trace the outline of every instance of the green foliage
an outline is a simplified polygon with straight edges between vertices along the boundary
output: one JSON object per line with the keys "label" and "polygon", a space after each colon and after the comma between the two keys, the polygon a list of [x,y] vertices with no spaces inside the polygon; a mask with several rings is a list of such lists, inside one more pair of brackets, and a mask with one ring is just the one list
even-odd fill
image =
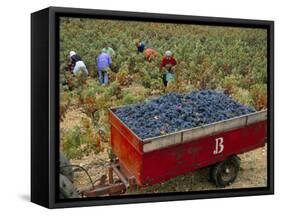
{"label": "green foliage", "polygon": [[244,89],[237,87],[239,88],[235,88],[233,94],[231,96],[242,104],[244,104],[248,106],[254,106],[254,101],[252,97],[251,96],[250,92],[248,90]]}
{"label": "green foliage", "polygon": [[[73,18],[60,18],[60,104],[62,120],[66,111],[70,107],[83,110],[92,120],[95,129],[104,133],[105,141],[110,136],[107,109],[113,107],[143,101],[151,96],[156,96],[168,91],[185,92],[202,89],[221,89],[242,103],[253,106],[258,110],[267,108],[267,31],[262,29],[223,27],[192,25],[155,23],[145,22],[128,22],[112,20]],[[110,43],[117,54],[112,57],[113,64],[109,72],[110,82],[108,86],[101,86],[97,80],[96,59],[104,45]],[[171,50],[178,63],[175,72],[176,81],[169,83],[165,89],[162,82],[162,73],[160,67],[161,58],[166,50]],[[70,50],[74,50],[81,56],[90,72],[91,76],[87,78],[80,76],[76,77],[68,71],[68,56]],[[83,131],[76,128],[68,132],[64,140],[67,151],[71,155],[79,151],[80,142],[77,134],[83,137]],[[144,54],[137,54],[135,44],[136,39],[144,41],[147,47],[157,49],[158,57],[153,61],[149,62],[144,60]]]}
{"label": "green foliage", "polygon": [[124,104],[131,104],[136,102],[137,100],[136,99],[131,93],[127,92],[125,94],[124,92],[123,100]]}
{"label": "green foliage", "polygon": [[83,128],[83,126],[78,126],[78,125],[66,131],[61,131],[61,143],[63,150],[64,153],[68,158],[73,159],[80,158],[87,154],[96,147],[94,141],[92,131],[90,128]]}
{"label": "green foliage", "polygon": [[121,103],[124,105],[125,104],[130,104],[144,101],[146,99],[148,92],[149,91],[142,86],[131,86],[131,87],[124,89],[123,88],[122,95],[122,99]]}
{"label": "green foliage", "polygon": [[256,84],[252,86],[251,85],[250,92],[254,102],[254,106],[257,110],[266,109],[267,107],[267,85],[265,84]]}

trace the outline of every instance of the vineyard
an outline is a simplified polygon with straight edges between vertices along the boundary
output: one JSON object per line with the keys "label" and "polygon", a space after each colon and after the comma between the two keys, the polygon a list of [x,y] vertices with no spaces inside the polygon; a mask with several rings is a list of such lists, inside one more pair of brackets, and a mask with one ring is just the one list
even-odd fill
{"label": "vineyard", "polygon": [[[98,159],[103,155],[104,165],[108,161],[111,155],[110,144],[110,131],[108,121],[108,108],[144,102],[170,92],[187,94],[199,90],[215,90],[223,92],[242,104],[260,110],[267,108],[267,31],[260,29],[201,26],[195,25],[169,24],[144,22],[83,19],[77,18],[60,18],[60,116],[61,120],[60,133],[60,150],[70,159],[80,161],[88,155],[95,155]],[[96,58],[107,44],[111,44],[116,54],[112,58],[112,65],[109,74],[110,84],[106,86],[100,85],[97,77]],[[166,50],[171,50],[178,63],[176,69],[176,79],[165,88],[162,81],[162,74],[159,69],[162,57]],[[82,58],[88,68],[90,75],[86,77],[82,74],[75,76],[68,70],[69,54],[70,50],[75,50]],[[145,61],[143,53],[137,54],[135,43],[137,39],[145,42],[147,48],[153,48],[157,50],[158,54],[157,58],[150,61]]]}

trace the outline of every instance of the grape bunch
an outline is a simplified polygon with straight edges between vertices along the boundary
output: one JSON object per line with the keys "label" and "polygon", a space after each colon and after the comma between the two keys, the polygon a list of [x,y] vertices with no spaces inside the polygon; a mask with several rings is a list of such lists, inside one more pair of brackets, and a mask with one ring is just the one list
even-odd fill
{"label": "grape bunch", "polygon": [[255,112],[253,108],[242,105],[223,93],[223,92],[211,90],[203,90],[201,91],[195,91],[188,94],[170,93],[161,96],[155,99],[149,100],[145,102],[131,105],[124,107],[118,108],[115,110],[115,114],[136,134],[142,139],[158,136],[181,130],[200,126],[250,113]]}

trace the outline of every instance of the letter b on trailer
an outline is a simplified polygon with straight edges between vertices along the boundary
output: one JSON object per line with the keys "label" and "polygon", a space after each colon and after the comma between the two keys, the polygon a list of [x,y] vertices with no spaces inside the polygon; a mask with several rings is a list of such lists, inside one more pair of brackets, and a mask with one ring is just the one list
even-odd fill
{"label": "letter b on trailer", "polygon": [[215,155],[222,153],[224,149],[224,141],[223,137],[218,137],[220,138],[216,138],[215,141],[215,148],[213,152],[214,156]]}

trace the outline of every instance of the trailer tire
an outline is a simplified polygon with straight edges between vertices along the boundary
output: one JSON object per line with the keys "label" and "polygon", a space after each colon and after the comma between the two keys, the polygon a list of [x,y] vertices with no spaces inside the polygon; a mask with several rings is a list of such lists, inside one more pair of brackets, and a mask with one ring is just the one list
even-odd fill
{"label": "trailer tire", "polygon": [[61,174],[59,176],[59,186],[60,190],[59,197],[62,199],[75,198],[79,198],[79,194],[77,190],[71,181],[65,176]]}
{"label": "trailer tire", "polygon": [[214,165],[209,168],[209,172],[208,181],[212,183],[215,183],[215,180],[213,178],[213,174],[215,165]]}
{"label": "trailer tire", "polygon": [[240,160],[237,156],[233,156],[213,166],[213,168],[211,168],[211,180],[215,183],[217,187],[224,187],[229,185],[233,183],[238,175],[240,167]]}

